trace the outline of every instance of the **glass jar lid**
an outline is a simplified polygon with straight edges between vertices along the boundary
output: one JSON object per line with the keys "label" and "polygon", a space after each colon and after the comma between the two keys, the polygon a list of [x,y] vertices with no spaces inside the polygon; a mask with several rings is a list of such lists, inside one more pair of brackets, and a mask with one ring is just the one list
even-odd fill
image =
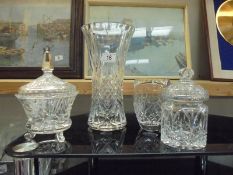
{"label": "glass jar lid", "polygon": [[30,98],[35,97],[55,97],[53,96],[61,97],[68,96],[77,95],[77,91],[75,86],[67,82],[66,82],[59,78],[53,75],[53,71],[52,58],[49,49],[44,50],[44,55],[42,67],[43,75],[39,77],[31,82],[25,85],[20,87],[17,96],[20,97],[26,97],[30,96]]}
{"label": "glass jar lid", "polygon": [[169,87],[164,90],[163,95],[164,98],[167,99],[179,101],[195,102],[198,101],[204,101],[208,100],[209,96],[207,91],[202,87],[199,85],[195,84],[192,80],[193,74],[194,76],[194,72],[192,69],[188,68],[184,68],[179,71],[180,80],[179,81],[175,83],[170,85]]}

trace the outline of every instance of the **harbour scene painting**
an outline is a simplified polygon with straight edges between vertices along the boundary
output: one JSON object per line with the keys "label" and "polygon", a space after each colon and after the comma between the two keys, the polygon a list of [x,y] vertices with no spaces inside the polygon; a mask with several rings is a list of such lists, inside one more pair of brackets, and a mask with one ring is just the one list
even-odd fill
{"label": "harbour scene painting", "polygon": [[43,48],[50,47],[53,56],[54,66],[63,67],[69,67],[70,34],[71,18],[71,0],[19,0],[2,0],[0,6],[0,67],[41,67],[43,52]]}
{"label": "harbour scene painting", "polygon": [[[135,31],[131,41],[126,59],[125,70],[125,76],[136,77],[140,76],[178,77],[178,70],[187,66],[187,59],[190,59],[186,51],[185,28],[185,23],[184,8],[167,8],[145,7],[133,7],[101,6],[90,6],[88,15],[89,17],[88,22],[104,22],[108,21],[126,23],[135,26]],[[92,75],[89,69],[88,70],[88,75]]]}

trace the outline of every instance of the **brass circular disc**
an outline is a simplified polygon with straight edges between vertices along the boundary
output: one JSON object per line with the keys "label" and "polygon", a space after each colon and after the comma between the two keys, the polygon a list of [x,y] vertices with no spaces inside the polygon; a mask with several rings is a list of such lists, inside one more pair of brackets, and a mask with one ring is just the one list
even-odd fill
{"label": "brass circular disc", "polygon": [[233,0],[228,0],[224,2],[223,2],[218,9],[216,15],[216,21],[217,27],[220,33],[224,39],[232,45],[233,45]]}

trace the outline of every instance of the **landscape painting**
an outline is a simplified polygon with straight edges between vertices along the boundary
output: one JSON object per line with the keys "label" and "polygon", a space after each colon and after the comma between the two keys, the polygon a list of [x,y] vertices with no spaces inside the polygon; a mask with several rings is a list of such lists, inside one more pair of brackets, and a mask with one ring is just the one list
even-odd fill
{"label": "landscape painting", "polygon": [[[155,77],[172,77],[170,78],[178,77],[178,70],[185,67],[190,67],[190,54],[188,49],[187,38],[188,34],[187,33],[185,13],[185,8],[153,7],[143,7],[113,6],[108,6],[94,5],[89,7],[87,17],[89,22],[118,22],[130,24],[136,28],[130,44],[125,65],[125,76],[129,78],[136,77],[142,77],[146,76]],[[91,75],[90,69],[88,67],[87,76]]]}
{"label": "landscape painting", "polygon": [[5,0],[1,0],[0,7],[0,67],[41,67],[43,52],[43,48],[49,47],[52,53],[54,60],[54,66],[59,67],[69,67],[70,40],[71,18],[71,0]]}

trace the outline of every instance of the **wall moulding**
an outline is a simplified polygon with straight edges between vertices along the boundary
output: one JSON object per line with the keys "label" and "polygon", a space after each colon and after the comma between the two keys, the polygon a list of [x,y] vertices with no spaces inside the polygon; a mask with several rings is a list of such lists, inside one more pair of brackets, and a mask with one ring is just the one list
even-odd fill
{"label": "wall moulding", "polygon": [[[221,82],[205,80],[195,80],[195,84],[196,83],[200,85],[204,88],[208,90],[210,96],[222,97],[226,96],[231,97],[233,97],[233,82]],[[0,81],[0,94],[14,94],[18,92],[19,87],[31,81],[32,80],[24,79],[15,80],[9,79],[3,79],[1,80]],[[85,95],[90,95],[92,91],[91,82],[91,80],[86,80],[82,79],[76,80],[78,79],[68,79],[64,81],[66,81],[70,82],[76,86],[80,94]],[[133,80],[124,80],[124,95],[132,95],[133,93]]]}

